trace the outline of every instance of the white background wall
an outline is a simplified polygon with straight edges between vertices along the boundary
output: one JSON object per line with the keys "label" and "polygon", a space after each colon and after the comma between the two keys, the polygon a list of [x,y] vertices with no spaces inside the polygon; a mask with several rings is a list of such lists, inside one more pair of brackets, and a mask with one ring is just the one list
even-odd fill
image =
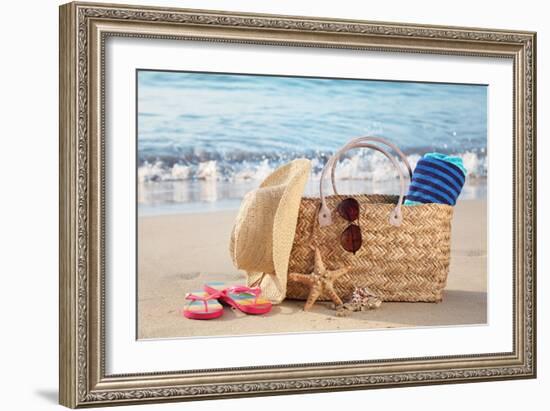
{"label": "white background wall", "polygon": [[[58,1],[52,0],[6,2],[2,3],[0,83],[0,325],[1,334],[0,347],[0,408],[32,410],[57,409],[57,349],[57,306],[58,220],[57,215],[58,119]],[[153,405],[124,408],[141,410],[152,409],[208,410],[229,409],[348,409],[353,408],[387,410],[403,407],[412,410],[473,410],[546,409],[550,384],[548,350],[550,291],[546,228],[549,222],[545,212],[550,199],[546,176],[550,175],[550,164],[545,157],[550,151],[548,113],[550,109],[548,76],[550,61],[548,13],[542,1],[524,0],[520,2],[465,0],[459,2],[394,0],[372,2],[347,0],[327,1],[226,0],[150,1],[127,0],[137,4],[333,17],[402,22],[529,30],[538,31],[538,145],[539,169],[538,200],[539,258],[538,271],[539,307],[539,378],[534,380],[392,389],[201,402],[197,403]]]}

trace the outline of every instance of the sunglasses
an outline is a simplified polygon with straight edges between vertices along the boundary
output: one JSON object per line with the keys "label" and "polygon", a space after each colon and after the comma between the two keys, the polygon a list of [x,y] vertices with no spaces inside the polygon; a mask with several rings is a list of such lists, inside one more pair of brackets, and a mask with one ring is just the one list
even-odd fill
{"label": "sunglasses", "polygon": [[[360,227],[355,224],[351,224],[341,233],[340,242],[341,246],[347,251],[355,254],[361,247],[362,243],[362,237]],[[340,202],[337,208],[337,210],[341,217],[350,223],[352,223],[359,218],[360,207],[358,201],[352,198],[347,198]]]}

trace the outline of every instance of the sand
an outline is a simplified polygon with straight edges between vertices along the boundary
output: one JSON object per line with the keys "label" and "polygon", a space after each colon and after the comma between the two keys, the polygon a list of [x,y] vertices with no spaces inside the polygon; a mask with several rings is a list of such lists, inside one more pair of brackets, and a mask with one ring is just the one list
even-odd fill
{"label": "sand", "polygon": [[219,280],[234,284],[245,283],[245,275],[233,267],[228,250],[228,240],[237,210],[139,217],[138,226],[138,335],[139,339],[301,332],[369,329],[380,328],[485,324],[487,320],[486,202],[481,200],[463,200],[456,205],[453,222],[451,264],[443,303],[383,303],[380,309],[356,313],[348,317],[336,317],[329,303],[317,303],[311,312],[302,311],[303,301],[286,301],[274,307],[270,314],[259,316],[248,316],[238,311],[227,308],[221,318],[209,321],[195,321],[184,318],[180,313],[185,303],[184,296],[186,292],[200,289],[205,282]]}

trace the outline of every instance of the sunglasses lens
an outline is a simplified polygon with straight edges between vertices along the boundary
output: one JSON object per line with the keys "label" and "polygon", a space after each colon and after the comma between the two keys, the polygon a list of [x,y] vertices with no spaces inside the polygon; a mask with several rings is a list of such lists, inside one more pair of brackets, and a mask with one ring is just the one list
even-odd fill
{"label": "sunglasses lens", "polygon": [[355,253],[358,249],[359,250],[362,244],[362,237],[360,228],[356,225],[352,224],[344,230],[342,234],[340,239],[341,245],[346,251]]}
{"label": "sunglasses lens", "polygon": [[352,198],[348,198],[339,203],[337,209],[338,213],[346,220],[350,222],[357,220],[359,216],[359,205],[358,201]]}

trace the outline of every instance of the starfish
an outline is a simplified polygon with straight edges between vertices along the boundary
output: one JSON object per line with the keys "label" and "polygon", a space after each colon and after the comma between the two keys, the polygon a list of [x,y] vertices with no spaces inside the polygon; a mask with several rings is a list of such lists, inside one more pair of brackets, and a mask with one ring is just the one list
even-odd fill
{"label": "starfish", "polygon": [[342,301],[335,291],[333,285],[334,281],[349,271],[349,267],[341,268],[337,270],[327,270],[322,260],[320,252],[318,248],[315,248],[314,270],[311,274],[291,273],[289,274],[289,278],[294,281],[304,284],[310,287],[310,291],[306,302],[304,306],[304,311],[308,311],[315,303],[318,298],[323,294],[327,296],[337,305],[341,305]]}

